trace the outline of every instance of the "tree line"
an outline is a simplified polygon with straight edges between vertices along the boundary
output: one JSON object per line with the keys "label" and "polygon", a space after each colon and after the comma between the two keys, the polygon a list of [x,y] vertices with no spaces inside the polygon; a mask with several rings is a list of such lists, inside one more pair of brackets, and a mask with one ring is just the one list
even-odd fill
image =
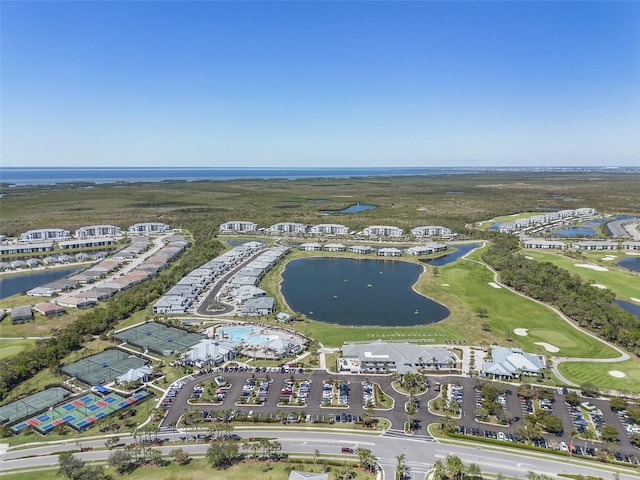
{"label": "tree line", "polygon": [[189,272],[217,256],[225,248],[222,243],[210,237],[205,239],[200,235],[197,241],[168,269],[159,273],[155,278],[131,288],[112,297],[102,306],[95,307],[64,328],[53,332],[51,338],[36,341],[34,347],[4,359],[0,360],[0,400],[4,399],[14,388],[46,368],[58,369],[62,360],[72,352],[81,348],[83,344],[115,327],[120,321],[145,308],[160,297]]}
{"label": "tree line", "polygon": [[528,296],[553,305],[584,328],[588,329],[607,341],[615,343],[640,357],[640,323],[635,316],[619,307],[616,303],[615,295],[611,290],[595,288],[578,276],[549,262],[539,262],[525,258],[519,251],[519,237],[511,235],[498,235],[491,247],[483,255],[483,260],[499,272],[503,283]]}

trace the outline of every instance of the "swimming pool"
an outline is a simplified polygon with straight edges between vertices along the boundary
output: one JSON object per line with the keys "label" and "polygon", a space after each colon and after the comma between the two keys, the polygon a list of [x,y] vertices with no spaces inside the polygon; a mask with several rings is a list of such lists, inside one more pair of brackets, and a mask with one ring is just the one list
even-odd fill
{"label": "swimming pool", "polygon": [[254,345],[258,345],[280,338],[276,335],[269,335],[258,333],[261,330],[257,327],[249,326],[247,327],[238,327],[226,328],[218,330],[217,334],[220,339],[227,337],[231,342],[245,342]]}

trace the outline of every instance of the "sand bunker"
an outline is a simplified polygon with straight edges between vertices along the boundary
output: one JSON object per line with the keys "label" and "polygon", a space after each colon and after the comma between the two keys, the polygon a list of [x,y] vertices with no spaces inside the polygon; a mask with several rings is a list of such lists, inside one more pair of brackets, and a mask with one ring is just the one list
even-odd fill
{"label": "sand bunker", "polygon": [[444,287],[447,287],[451,285],[447,283],[446,283],[441,283],[440,285]]}
{"label": "sand bunker", "polygon": [[574,266],[578,267],[591,269],[597,271],[606,271],[610,270],[608,268],[595,265],[587,264],[575,264]]}
{"label": "sand bunker", "polygon": [[526,336],[528,335],[527,330],[529,329],[523,328],[516,328],[514,331],[515,334],[519,336]]}
{"label": "sand bunker", "polygon": [[591,284],[590,286],[600,289],[607,289],[608,287],[604,285],[600,284]]}
{"label": "sand bunker", "polygon": [[626,377],[626,374],[623,372],[615,370],[612,370],[608,372],[609,374],[610,375],[617,378],[622,378]]}
{"label": "sand bunker", "polygon": [[548,343],[544,342],[535,342],[536,345],[539,345],[549,352],[554,353],[559,352],[560,349],[557,347]]}
{"label": "sand bunker", "polygon": [[640,299],[634,297],[630,297],[631,300],[635,302],[640,303]]}
{"label": "sand bunker", "polygon": [[534,258],[530,256],[525,256],[525,259],[529,260],[533,260]]}
{"label": "sand bunker", "polygon": [[616,257],[617,256],[608,255],[602,258],[603,261],[610,261],[615,259]]}
{"label": "sand bunker", "polygon": [[498,289],[502,288],[501,286],[494,282],[489,282],[489,285],[494,288]]}

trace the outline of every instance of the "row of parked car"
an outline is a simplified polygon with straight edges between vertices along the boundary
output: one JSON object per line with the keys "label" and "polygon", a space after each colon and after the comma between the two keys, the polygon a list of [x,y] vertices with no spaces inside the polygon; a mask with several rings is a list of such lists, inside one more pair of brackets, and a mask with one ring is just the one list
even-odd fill
{"label": "row of parked car", "polygon": [[363,405],[365,408],[369,407],[375,407],[376,405],[374,387],[372,383],[368,381],[362,382],[363,388]]}

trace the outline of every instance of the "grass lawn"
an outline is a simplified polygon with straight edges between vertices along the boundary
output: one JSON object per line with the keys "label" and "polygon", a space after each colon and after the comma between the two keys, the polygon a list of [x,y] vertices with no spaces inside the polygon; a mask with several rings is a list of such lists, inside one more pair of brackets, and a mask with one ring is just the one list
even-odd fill
{"label": "grass lawn", "polygon": [[[189,464],[181,466],[172,462],[164,467],[141,467],[128,474],[121,476],[111,469],[107,468],[106,472],[114,478],[133,479],[145,479],[151,476],[156,480],[238,480],[264,478],[275,480],[286,480],[288,476],[287,468],[288,462],[269,463],[268,468],[266,463],[248,460],[223,470],[214,469],[203,459],[193,459]],[[10,480],[58,480],[62,477],[57,475],[57,469],[3,475],[3,479]],[[300,464],[291,462],[290,464],[294,469],[317,473],[322,472],[322,465]],[[376,476],[357,470],[357,479],[372,480]],[[329,475],[329,480],[334,480],[342,467],[333,466]]]}
{"label": "grass lawn", "polygon": [[[459,260],[451,264],[438,268],[438,277],[434,276],[434,270],[428,266],[415,287],[417,291],[447,306],[451,313],[448,318],[435,324],[410,327],[359,327],[335,325],[307,319],[292,325],[296,330],[317,340],[326,346],[337,347],[348,341],[373,341],[379,339],[397,341],[404,340],[438,344],[447,340],[464,341],[468,344],[497,343],[518,346],[530,352],[549,353],[538,342],[545,342],[556,346],[561,350],[556,354],[564,356],[599,358],[612,358],[617,356],[616,352],[601,342],[582,333],[562,320],[549,308],[516,294],[505,288],[495,288],[490,285],[494,276],[484,265],[464,260]],[[261,287],[275,296],[280,304],[285,304],[277,284],[284,264],[270,272]],[[513,331],[518,328],[528,328],[528,336],[517,336]],[[479,307],[487,310],[487,318],[480,318],[476,313]],[[470,254],[469,258],[478,260],[481,253],[479,249]]]}
{"label": "grass lawn", "polygon": [[[562,363],[558,366],[560,373],[578,384],[591,383],[602,389],[610,389],[638,393],[640,392],[640,361],[636,359],[632,359],[624,362],[606,363],[566,362]],[[609,374],[610,371],[619,371],[625,373],[627,377],[621,378],[617,378]]]}
{"label": "grass lawn", "polygon": [[[616,256],[615,260],[607,261],[601,260],[607,253],[589,254],[580,259],[568,257],[560,253],[542,252],[534,250],[524,250],[523,254],[531,257],[540,262],[549,262],[567,270],[573,274],[580,276],[583,280],[587,280],[592,283],[605,285],[615,293],[617,297],[628,300],[632,297],[638,298],[640,295],[640,274],[635,274],[630,271],[622,269],[616,266],[616,261],[625,257],[618,252],[608,252],[612,256]],[[592,264],[610,269],[607,271],[598,271],[582,267],[576,267],[575,264]]]}
{"label": "grass lawn", "polygon": [[17,339],[15,340],[0,340],[0,359],[2,359],[16,354],[33,346],[35,342],[34,340]]}

